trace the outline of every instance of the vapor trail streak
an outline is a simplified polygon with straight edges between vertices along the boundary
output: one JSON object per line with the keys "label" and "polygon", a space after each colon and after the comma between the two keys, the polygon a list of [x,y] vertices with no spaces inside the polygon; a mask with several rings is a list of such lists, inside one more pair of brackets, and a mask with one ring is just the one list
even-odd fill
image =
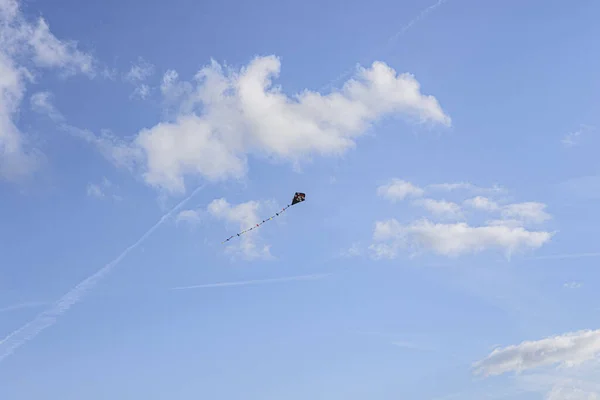
{"label": "vapor trail streak", "polygon": [[10,355],[18,348],[36,336],[44,330],[54,324],[59,316],[68,311],[70,307],[80,301],[86,292],[90,290],[121,261],[125,258],[128,253],[137,247],[142,243],[161,225],[177,210],[193,197],[198,192],[205,186],[203,185],[196,189],[186,198],[161,217],[159,221],[153,226],[133,244],[124,250],[118,257],[84,280],[64,295],[49,309],[41,313],[28,323],[11,333],[0,342],[0,362]]}
{"label": "vapor trail streak", "polygon": [[272,283],[307,280],[316,280],[324,278],[333,275],[330,273],[326,274],[320,274],[306,275],[278,278],[255,280],[239,281],[205,284],[196,285],[190,286],[178,287],[170,288],[173,290],[187,290],[192,289],[211,288],[220,287],[237,286],[241,286]]}

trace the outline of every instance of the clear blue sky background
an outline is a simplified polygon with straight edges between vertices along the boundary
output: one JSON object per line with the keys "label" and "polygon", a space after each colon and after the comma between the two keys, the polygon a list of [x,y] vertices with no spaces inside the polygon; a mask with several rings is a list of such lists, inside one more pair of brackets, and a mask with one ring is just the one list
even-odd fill
{"label": "clear blue sky background", "polygon": [[[447,0],[415,20],[433,0],[203,2],[178,0],[172,3],[135,0],[27,2],[20,3],[21,23],[33,26],[41,15],[59,41],[76,40],[78,50],[94,56],[97,76],[61,75],[61,68],[37,68],[30,53],[9,53],[5,39],[1,53],[36,72],[35,82],[24,81],[24,94],[11,120],[44,156],[34,174],[0,182],[0,341],[0,398],[8,400],[41,399],[347,399],[480,399],[487,395],[517,399],[593,398],[600,375],[593,355],[580,367],[561,369],[559,364],[596,351],[589,342],[565,350],[536,369],[524,357],[525,374],[505,373],[489,376],[475,374],[473,364],[488,357],[493,349],[597,327],[597,279],[600,183],[597,159],[600,95],[598,44],[600,4],[594,1],[503,1]],[[434,96],[452,124],[419,125],[401,118],[381,118],[340,157],[313,155],[297,169],[290,163],[249,155],[247,173],[239,180],[205,181],[202,176],[186,175],[186,193],[170,193],[147,184],[141,171],[114,166],[93,143],[62,128],[85,129],[99,137],[104,130],[125,141],[169,118],[159,88],[166,71],[176,70],[181,81],[188,81],[213,59],[238,71],[258,56],[273,55],[281,59],[281,74],[274,82],[289,97],[306,89],[326,93],[343,85],[357,62],[366,67],[378,59],[400,73],[413,73],[423,94]],[[416,256],[410,246],[398,248],[395,258],[376,258],[372,249],[375,222],[394,218],[407,227],[423,218],[456,227],[457,221],[437,218],[418,205],[419,196],[390,201],[377,190],[396,178],[424,189],[434,184],[468,182],[481,188],[503,187],[501,195],[482,190],[428,191],[420,197],[451,201],[468,210],[463,201],[480,194],[500,204],[540,202],[552,219],[524,230],[554,233],[549,240],[506,257],[504,249],[484,243],[479,252],[454,255],[432,250],[440,236],[428,236]],[[268,202],[257,212],[261,219],[288,203],[296,190],[305,192],[308,200],[263,226],[249,239],[270,246],[270,258],[233,257],[220,242],[240,229],[239,223],[227,223],[206,211],[212,201],[223,197],[233,206],[250,201]],[[172,214],[50,325],[27,340],[20,330],[82,281],[115,259],[202,182],[207,185]],[[140,84],[123,78],[142,59],[154,67],[144,82],[151,90],[145,99],[131,95]],[[50,92],[49,102],[65,117],[61,123],[32,108],[32,94]],[[172,290],[176,287],[306,276],[310,279]],[[495,218],[477,214],[464,222],[480,227]],[[181,210],[193,210],[199,221],[176,219]],[[575,131],[573,144],[562,141]],[[487,367],[501,363],[492,357]]]}

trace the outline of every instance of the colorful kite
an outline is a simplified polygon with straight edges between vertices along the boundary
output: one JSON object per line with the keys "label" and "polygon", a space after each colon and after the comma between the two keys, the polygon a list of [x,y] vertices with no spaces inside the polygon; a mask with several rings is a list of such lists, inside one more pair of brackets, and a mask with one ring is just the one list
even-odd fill
{"label": "colorful kite", "polygon": [[238,237],[252,230],[257,228],[261,225],[268,221],[273,219],[278,216],[291,206],[301,202],[305,201],[305,193],[296,192],[293,198],[292,202],[285,207],[274,215],[266,219],[252,227],[245,230],[241,232],[231,236],[221,243],[225,243],[237,236]]}

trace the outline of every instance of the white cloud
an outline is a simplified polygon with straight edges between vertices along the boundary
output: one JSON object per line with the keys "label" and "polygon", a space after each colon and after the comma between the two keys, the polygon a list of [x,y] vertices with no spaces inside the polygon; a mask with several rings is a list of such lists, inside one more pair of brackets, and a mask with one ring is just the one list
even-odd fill
{"label": "white cloud", "polygon": [[341,154],[354,147],[356,138],[364,134],[371,124],[387,114],[398,114],[421,123],[430,122],[449,126],[451,122],[434,97],[421,94],[419,84],[411,74],[398,74],[384,63],[376,62],[369,68],[358,69],[356,78],[347,82],[341,91],[325,95],[307,90],[288,98],[278,87],[273,88],[271,80],[280,73],[280,60],[274,56],[256,58],[238,72],[222,67],[214,61],[196,74],[194,83],[180,82],[176,71],[169,71],[164,75],[161,91],[167,103],[176,105],[176,114],[172,122],[162,122],[151,128],[141,130],[131,146],[143,152],[145,163],[144,178],[148,184],[173,192],[185,192],[184,176],[199,176],[212,181],[242,177],[247,173],[247,156],[253,154],[286,161],[296,164],[309,160],[312,155],[332,156]]}
{"label": "white cloud", "polygon": [[546,400],[595,400],[600,399],[600,385],[598,382],[598,362],[595,360],[576,366],[567,369],[563,368],[554,368],[550,367],[542,368],[543,372],[539,372],[525,373],[517,375],[515,380],[518,386],[528,392],[537,392],[542,394]]}
{"label": "white cloud", "polygon": [[197,224],[197,223],[201,222],[202,218],[201,217],[201,211],[197,210],[187,209],[189,210],[184,210],[178,213],[177,217],[176,218],[176,222],[182,222],[180,221],[187,222],[193,224]]}
{"label": "white cloud", "polygon": [[348,258],[361,256],[360,255],[362,254],[362,250],[359,244],[357,243],[353,243],[350,248],[342,250],[340,253],[341,257],[348,257]]}
{"label": "white cloud", "polygon": [[473,192],[490,193],[500,193],[504,191],[504,189],[498,185],[494,185],[491,187],[481,187],[468,182],[456,182],[454,183],[445,183],[431,184],[427,186],[427,189],[433,190],[446,191],[456,191],[461,190]]}
{"label": "white cloud", "polygon": [[456,203],[443,200],[438,200],[427,198],[415,201],[415,204],[419,205],[423,207],[428,211],[433,214],[437,216],[454,219],[459,219],[463,217],[462,211],[460,206]]}
{"label": "white cloud", "polygon": [[582,284],[579,282],[569,282],[562,285],[566,288],[571,289],[576,289],[581,288]]}
{"label": "white cloud", "polygon": [[106,130],[97,135],[90,131],[85,129],[81,129],[67,124],[61,124],[60,128],[72,135],[91,144],[110,162],[117,167],[125,168],[132,172],[135,170],[143,156],[141,149],[131,146],[124,140],[117,137]]}
{"label": "white cloud", "polygon": [[101,187],[97,184],[89,183],[87,187],[87,195],[93,197],[104,197],[104,193]]}
{"label": "white cloud", "polygon": [[587,391],[579,388],[566,386],[555,386],[545,397],[546,400],[600,400],[600,393]]}
{"label": "white cloud", "polygon": [[137,63],[132,65],[131,68],[126,75],[125,79],[132,82],[138,82],[143,81],[150,77],[154,72],[154,66],[143,58],[139,56]]}
{"label": "white cloud", "polygon": [[548,213],[544,211],[546,207],[545,203],[535,202],[526,202],[522,203],[509,204],[503,207],[501,212],[503,217],[508,218],[514,218],[519,219],[525,222],[542,223],[552,218]]}
{"label": "white cloud", "polygon": [[[101,183],[97,184],[93,183],[89,183],[87,186],[87,195],[91,197],[102,198],[106,197],[108,190],[114,187],[113,183],[108,180],[108,179],[104,177]],[[115,200],[119,200],[123,199],[118,195],[112,194],[110,196]]]}
{"label": "white cloud", "polygon": [[578,144],[581,137],[582,133],[589,131],[593,129],[592,127],[584,124],[581,124],[578,130],[571,132],[570,132],[560,141],[567,147],[572,147]]}
{"label": "white cloud", "polygon": [[[233,206],[223,198],[213,200],[208,206],[207,210],[211,215],[225,221],[240,231],[248,229],[257,225],[262,221],[258,214],[259,210],[266,204],[256,201],[250,201]],[[248,259],[263,258],[271,258],[270,247],[266,245],[259,246],[258,230],[253,230],[238,237],[234,238],[228,248],[228,251],[239,254]]]}
{"label": "white cloud", "polygon": [[465,200],[464,204],[470,207],[481,210],[491,212],[499,211],[506,222],[494,221],[498,224],[515,224],[513,223],[523,224],[528,222],[535,223],[541,223],[550,220],[551,216],[544,210],[547,208],[546,204],[539,202],[529,202],[515,203],[504,205],[500,205],[496,202],[485,197],[477,196],[476,197]]}
{"label": "white cloud", "polygon": [[0,0],[0,179],[17,180],[31,174],[38,168],[41,157],[41,153],[19,129],[13,121],[17,115],[24,95],[26,83],[35,79],[31,67],[57,68],[66,74],[81,72],[90,76],[94,76],[93,57],[77,50],[76,43],[60,41],[51,33],[45,20],[41,18],[34,23],[26,21],[20,10],[17,0]]}
{"label": "white cloud", "polygon": [[147,84],[142,84],[135,88],[131,96],[133,98],[138,97],[143,100],[147,98],[150,95],[151,89]]}
{"label": "white cloud", "polygon": [[488,211],[495,211],[499,209],[499,205],[494,201],[488,198],[480,196],[476,196],[476,197],[465,200],[464,204],[470,207],[481,210]]}
{"label": "white cloud", "polygon": [[43,18],[39,18],[36,25],[31,25],[24,22],[21,26],[29,44],[33,48],[34,52],[33,60],[38,66],[58,68],[67,73],[72,74],[80,72],[91,76],[95,75],[94,61],[91,55],[82,52],[77,49],[77,43],[73,41],[61,41],[54,36],[50,31],[47,22]]}
{"label": "white cloud", "polygon": [[410,247],[416,252],[429,251],[446,256],[456,256],[469,253],[475,253],[490,249],[496,249],[504,251],[507,256],[526,249],[537,249],[549,240],[553,234],[549,232],[539,231],[528,231],[521,227],[513,228],[505,226],[470,226],[465,222],[449,224],[434,223],[424,219],[405,225],[400,224],[397,220],[392,218],[386,221],[376,221],[373,237],[374,244],[370,247],[376,258],[395,258],[399,249]]}
{"label": "white cloud", "polygon": [[539,367],[559,364],[565,367],[573,367],[595,358],[600,351],[600,330],[584,330],[551,337],[536,341],[525,341],[517,345],[513,345],[503,348],[496,349],[484,359],[474,364],[476,373],[487,375],[498,375],[508,372],[519,372]]}
{"label": "white cloud", "polygon": [[140,97],[138,98],[145,99],[149,96],[152,89],[149,85],[142,82],[154,74],[155,66],[141,57],[139,57],[136,64],[133,64],[127,74],[125,74],[124,79],[136,86],[131,96],[133,98]]}
{"label": "white cloud", "polygon": [[31,106],[33,110],[41,114],[44,114],[51,118],[53,121],[58,122],[63,121],[64,119],[63,115],[55,108],[51,100],[52,96],[50,92],[37,92],[32,95],[30,99]]}
{"label": "white cloud", "polygon": [[384,185],[378,187],[377,192],[378,195],[388,200],[393,202],[403,200],[409,196],[415,197],[419,197],[424,194],[424,190],[418,187],[407,181],[395,178],[388,183]]}

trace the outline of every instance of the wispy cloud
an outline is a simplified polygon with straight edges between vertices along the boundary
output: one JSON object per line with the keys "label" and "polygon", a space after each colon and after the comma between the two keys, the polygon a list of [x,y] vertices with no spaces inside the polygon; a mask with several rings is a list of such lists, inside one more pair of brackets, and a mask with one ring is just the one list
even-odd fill
{"label": "wispy cloud", "polygon": [[542,256],[534,256],[524,257],[524,259],[533,260],[556,259],[564,259],[579,258],[596,257],[600,257],[600,252],[590,252],[586,253],[570,253],[558,254]]}
{"label": "wispy cloud", "polygon": [[149,96],[152,89],[149,85],[143,82],[153,75],[155,70],[154,65],[150,63],[142,57],[138,57],[137,62],[131,66],[130,70],[124,76],[124,80],[136,86],[130,97],[135,98],[145,99]]}
{"label": "wispy cloud", "polygon": [[[86,191],[88,196],[93,197],[99,198],[103,198],[107,196],[107,191],[114,187],[114,185],[111,181],[104,177],[100,184],[92,183],[88,183]],[[122,197],[114,193],[109,196],[116,200],[121,200]]]}
{"label": "wispy cloud", "polygon": [[583,133],[593,130],[593,127],[589,126],[590,125],[581,124],[578,130],[570,132],[564,136],[561,141],[565,147],[572,147],[578,144],[580,140]]}
{"label": "wispy cloud", "polygon": [[582,287],[582,284],[579,282],[568,282],[563,285],[563,286],[568,289],[577,289]]}
{"label": "wispy cloud", "polygon": [[137,63],[133,64],[127,74],[125,75],[125,79],[131,82],[137,82],[144,81],[154,73],[154,65],[150,63],[142,57],[138,57]]}
{"label": "wispy cloud", "polygon": [[82,300],[83,296],[97,284],[133,250],[139,246],[179,209],[204,187],[204,185],[197,188],[187,197],[165,214],[145,233],[134,243],[123,251],[119,256],[92,275],[82,281],[59,299],[55,302],[51,308],[41,313],[31,321],[8,335],[0,342],[0,362],[10,355],[18,348],[34,338],[45,329],[53,325],[61,315],[68,311],[70,307]]}
{"label": "wispy cloud", "polygon": [[200,210],[186,209],[188,210],[183,210],[178,214],[176,218],[176,222],[187,222],[191,224],[196,224],[201,222],[202,218],[202,211]]}
{"label": "wispy cloud", "polygon": [[47,302],[25,302],[2,307],[0,307],[0,313],[14,311],[22,309],[31,308],[35,308],[47,305],[50,304]]}
{"label": "wispy cloud", "polygon": [[31,106],[34,111],[38,113],[47,115],[51,119],[55,122],[61,122],[64,120],[64,116],[55,108],[51,99],[53,95],[49,92],[45,91],[46,92],[38,92],[33,94],[30,99]]}
{"label": "wispy cloud", "polygon": [[317,280],[323,279],[333,275],[332,273],[326,273],[322,274],[318,274],[294,276],[278,278],[262,279],[256,280],[236,281],[216,283],[204,284],[170,288],[173,290],[188,290],[193,289],[214,288],[219,287],[242,286],[252,285],[267,284],[286,282],[294,281]]}
{"label": "wispy cloud", "polygon": [[539,367],[560,364],[566,367],[572,367],[594,359],[600,352],[600,330],[585,330],[576,332],[572,332],[535,341],[525,341],[519,344],[496,349],[484,359],[475,363],[475,373],[486,375],[498,375],[509,372],[519,372]]}
{"label": "wispy cloud", "polygon": [[[38,18],[34,21],[28,21],[21,11],[19,0],[3,0],[0,4],[0,79],[0,140],[0,179],[15,181],[31,175],[37,170],[43,157],[41,152],[32,139],[18,128],[14,120],[19,112],[27,84],[36,80],[36,74],[43,69],[56,69],[65,77],[79,72],[90,77],[96,76],[93,56],[79,50],[75,41],[61,41],[51,32],[48,23],[42,18]],[[36,100],[44,100],[39,95]]]}
{"label": "wispy cloud", "polygon": [[360,244],[358,243],[353,243],[349,248],[341,250],[339,255],[342,257],[348,258],[361,256],[363,252],[363,250]]}

